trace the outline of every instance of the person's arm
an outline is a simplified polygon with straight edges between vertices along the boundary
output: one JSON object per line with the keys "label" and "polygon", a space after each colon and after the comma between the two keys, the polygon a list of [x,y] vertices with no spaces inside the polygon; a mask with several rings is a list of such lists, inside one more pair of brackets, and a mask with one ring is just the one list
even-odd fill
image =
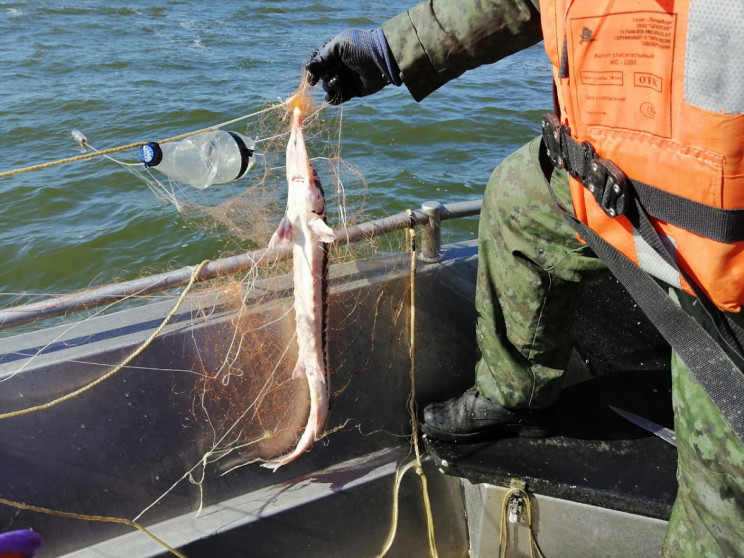
{"label": "person's arm", "polygon": [[388,21],[380,28],[371,30],[347,29],[330,40],[312,55],[306,67],[312,86],[320,82],[327,93],[326,100],[336,105],[352,98],[370,95],[390,84],[405,84],[415,100],[419,101],[441,86],[469,69],[498,60],[538,42],[542,38],[537,0],[427,0]]}
{"label": "person's arm", "polygon": [[539,13],[536,7],[537,0],[427,0],[383,24],[382,30],[399,69],[399,76],[417,102],[421,100],[440,87],[468,70],[484,64],[492,63],[538,42],[542,39]]}

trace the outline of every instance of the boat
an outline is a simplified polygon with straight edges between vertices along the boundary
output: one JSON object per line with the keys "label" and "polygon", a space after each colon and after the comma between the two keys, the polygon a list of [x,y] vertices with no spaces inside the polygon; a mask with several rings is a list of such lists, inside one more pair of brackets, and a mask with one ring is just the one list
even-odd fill
{"label": "boat", "polygon": [[[387,253],[332,265],[330,275],[329,321],[328,343],[334,394],[326,436],[298,459],[272,473],[233,449],[217,456],[209,428],[194,426],[195,360],[206,368],[222,365],[237,310],[271,324],[261,335],[270,338],[291,327],[291,276],[251,285],[239,310],[221,290],[194,290],[173,313],[177,289],[198,280],[239,273],[268,258],[267,252],[246,254],[130,282],[99,287],[0,312],[0,414],[43,405],[86,386],[121,363],[128,364],[99,385],[46,409],[0,420],[2,479],[0,486],[0,531],[32,528],[45,540],[38,556],[144,558],[174,554],[138,526],[186,557],[298,556],[431,556],[430,532],[439,557],[495,557],[502,546],[506,556],[528,556],[539,546],[545,556],[653,556],[659,550],[676,491],[676,448],[611,411],[613,405],[669,426],[671,419],[668,349],[614,279],[603,274],[584,286],[582,310],[576,321],[576,344],[559,409],[556,435],[542,439],[519,438],[456,446],[424,438],[420,467],[412,447],[408,398],[413,386],[420,417],[423,404],[452,396],[472,385],[476,356],[474,295],[478,253],[475,241],[440,246],[440,228],[447,219],[479,214],[480,200],[447,204],[428,202],[419,210],[363,224],[338,236],[350,241],[415,226],[422,230],[413,284],[409,253]],[[412,291],[415,299],[415,358],[412,363],[407,309]],[[134,293],[154,298],[108,313],[98,310],[115,301],[129,300]],[[427,500],[417,471],[426,475]],[[407,474],[395,474],[414,462]],[[303,406],[293,412],[302,420]]]}

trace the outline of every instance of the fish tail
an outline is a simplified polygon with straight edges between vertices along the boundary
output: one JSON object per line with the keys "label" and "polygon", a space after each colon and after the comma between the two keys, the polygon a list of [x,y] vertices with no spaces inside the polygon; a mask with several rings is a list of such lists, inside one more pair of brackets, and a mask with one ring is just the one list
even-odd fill
{"label": "fish tail", "polygon": [[263,463],[262,467],[268,468],[275,471],[280,467],[294,460],[310,448],[317,437],[324,427],[326,418],[327,398],[327,393],[324,379],[322,375],[318,378],[314,378],[315,374],[311,373],[308,376],[308,385],[310,393],[310,411],[307,423],[303,433],[295,448],[291,452]]}

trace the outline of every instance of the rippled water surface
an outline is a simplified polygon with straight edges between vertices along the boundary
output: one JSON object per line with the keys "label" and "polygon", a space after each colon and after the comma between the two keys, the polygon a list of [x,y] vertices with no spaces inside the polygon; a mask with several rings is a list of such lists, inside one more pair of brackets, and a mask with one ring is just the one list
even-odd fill
{"label": "rippled water surface", "polygon": [[[169,137],[229,120],[287,98],[299,84],[303,60],[323,41],[348,26],[374,28],[406,6],[390,0],[374,2],[224,0],[218,3],[203,1],[68,1],[54,2],[0,1],[0,172],[78,155],[69,131],[80,128],[98,149]],[[157,198],[141,179],[114,163],[99,158],[0,179],[0,244],[2,305],[12,304],[18,293],[54,293],[196,263],[236,250],[228,231],[186,214]],[[418,206],[423,200],[456,201],[479,197],[493,167],[512,151],[538,133],[539,116],[551,106],[549,64],[540,45],[498,63],[473,70],[417,105],[403,88],[390,87],[376,95],[345,104],[341,116],[338,108],[327,108],[323,115],[339,125],[341,155],[365,177],[365,212],[374,217]],[[444,228],[447,242],[475,237],[475,219]],[[223,190],[228,197],[250,183],[249,177]],[[251,134],[251,120],[234,129]],[[136,149],[120,157],[135,162]]]}

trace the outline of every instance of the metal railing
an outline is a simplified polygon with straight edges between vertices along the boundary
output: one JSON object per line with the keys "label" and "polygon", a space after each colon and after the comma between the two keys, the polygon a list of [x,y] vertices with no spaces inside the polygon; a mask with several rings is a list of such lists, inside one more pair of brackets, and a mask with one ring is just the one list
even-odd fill
{"label": "metal railing", "polygon": [[[105,285],[50,298],[38,302],[21,305],[0,311],[0,329],[31,322],[43,318],[48,318],[105,305],[132,297],[153,294],[186,285],[191,279],[195,266],[189,266],[180,269],[124,282]],[[438,202],[425,202],[420,210],[401,213],[336,231],[336,245],[345,245],[416,225],[422,225],[421,259],[428,262],[440,261],[441,241],[440,222],[444,220],[477,215],[480,211],[482,199],[474,200],[443,205]],[[257,266],[268,266],[291,257],[291,245],[274,249],[265,248],[234,256],[211,261],[204,266],[195,280],[199,282],[248,271]]]}

